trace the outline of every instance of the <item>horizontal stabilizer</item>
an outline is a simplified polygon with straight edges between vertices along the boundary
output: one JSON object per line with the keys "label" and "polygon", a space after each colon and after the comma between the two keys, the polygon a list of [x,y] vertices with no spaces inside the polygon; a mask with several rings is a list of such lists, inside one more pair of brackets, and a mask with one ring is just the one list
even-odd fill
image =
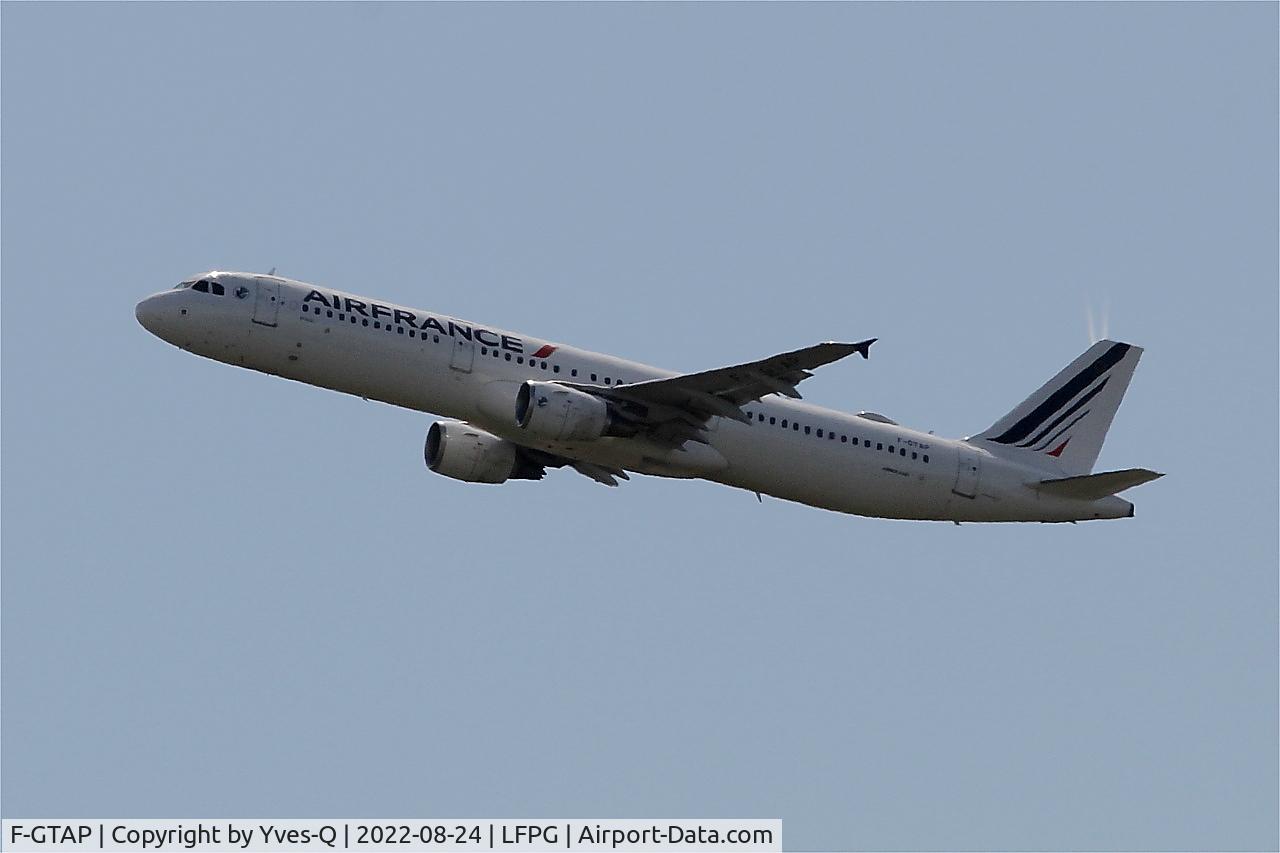
{"label": "horizontal stabilizer", "polygon": [[1140,468],[1106,472],[1083,476],[1043,480],[1031,487],[1041,492],[1061,497],[1085,500],[1096,500],[1113,495],[1130,488],[1164,476],[1160,473]]}

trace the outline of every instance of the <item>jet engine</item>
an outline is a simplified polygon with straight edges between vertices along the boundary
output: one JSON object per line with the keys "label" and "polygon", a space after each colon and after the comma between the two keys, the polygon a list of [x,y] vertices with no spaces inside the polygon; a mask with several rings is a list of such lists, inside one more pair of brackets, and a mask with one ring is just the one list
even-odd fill
{"label": "jet engine", "polygon": [[465,482],[499,484],[511,478],[536,479],[541,476],[541,468],[534,477],[533,466],[521,459],[515,444],[469,424],[456,421],[439,421],[432,424],[427,434],[424,449],[424,456],[428,468],[436,473]]}
{"label": "jet engine", "polygon": [[516,401],[516,424],[537,438],[548,441],[569,441],[593,440],[612,433],[613,419],[607,403],[596,396],[554,383],[527,381],[520,387]]}

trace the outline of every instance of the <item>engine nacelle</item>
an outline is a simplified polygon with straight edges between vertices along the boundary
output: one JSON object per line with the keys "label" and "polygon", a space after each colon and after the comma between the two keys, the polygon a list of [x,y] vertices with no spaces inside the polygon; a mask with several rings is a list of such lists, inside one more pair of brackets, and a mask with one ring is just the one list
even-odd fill
{"label": "engine nacelle", "polygon": [[554,383],[527,381],[521,386],[517,395],[515,416],[517,425],[537,438],[549,441],[570,441],[595,440],[609,433],[612,419],[607,402],[590,394]]}
{"label": "engine nacelle", "polygon": [[432,424],[427,435],[424,448],[424,458],[429,469],[436,473],[466,482],[500,484],[517,474],[519,463],[516,445],[499,437],[468,424],[456,421],[440,421]]}

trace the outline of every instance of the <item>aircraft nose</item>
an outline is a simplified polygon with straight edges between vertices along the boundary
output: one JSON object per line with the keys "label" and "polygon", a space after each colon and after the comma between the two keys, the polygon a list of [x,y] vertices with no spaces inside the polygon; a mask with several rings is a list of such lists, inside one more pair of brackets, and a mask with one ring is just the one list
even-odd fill
{"label": "aircraft nose", "polygon": [[135,316],[139,323],[148,331],[157,335],[159,310],[157,306],[155,297],[148,297],[137,304],[135,308]]}
{"label": "aircraft nose", "polygon": [[151,296],[138,303],[135,308],[135,316],[141,326],[149,332],[164,341],[176,344],[174,338],[179,329],[175,322],[180,314],[185,315],[187,311],[174,301],[173,295],[181,291],[165,291]]}

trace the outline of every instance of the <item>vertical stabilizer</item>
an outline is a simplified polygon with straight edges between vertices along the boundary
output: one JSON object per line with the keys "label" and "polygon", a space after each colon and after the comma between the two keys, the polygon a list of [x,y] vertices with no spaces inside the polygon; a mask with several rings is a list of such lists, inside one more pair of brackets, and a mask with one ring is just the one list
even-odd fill
{"label": "vertical stabilizer", "polygon": [[1069,474],[1088,474],[1092,469],[1142,352],[1140,347],[1107,340],[1094,345],[1018,406],[986,430],[968,440],[981,443],[994,453],[1057,469]]}

